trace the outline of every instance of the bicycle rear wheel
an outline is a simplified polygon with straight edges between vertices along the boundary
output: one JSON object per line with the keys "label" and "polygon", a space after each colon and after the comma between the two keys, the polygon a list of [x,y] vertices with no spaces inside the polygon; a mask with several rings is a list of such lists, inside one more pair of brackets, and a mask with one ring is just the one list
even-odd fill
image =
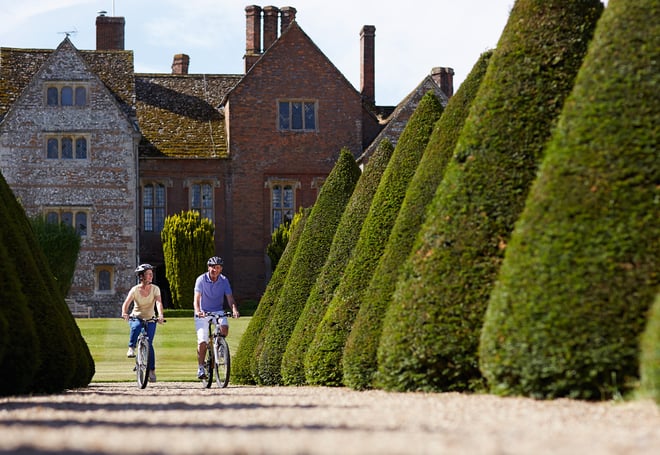
{"label": "bicycle rear wheel", "polygon": [[215,340],[214,346],[215,356],[215,363],[214,367],[217,386],[223,388],[228,386],[230,374],[230,352],[225,337],[219,336]]}
{"label": "bicycle rear wheel", "polygon": [[138,386],[142,389],[146,388],[148,381],[148,369],[147,369],[149,354],[149,349],[148,340],[142,336],[138,338],[137,346],[136,359],[136,370],[137,382]]}
{"label": "bicycle rear wheel", "polygon": [[213,375],[214,363],[213,354],[210,343],[208,343],[204,362],[204,368],[206,373],[206,377],[200,379],[205,388],[210,388],[213,381]]}

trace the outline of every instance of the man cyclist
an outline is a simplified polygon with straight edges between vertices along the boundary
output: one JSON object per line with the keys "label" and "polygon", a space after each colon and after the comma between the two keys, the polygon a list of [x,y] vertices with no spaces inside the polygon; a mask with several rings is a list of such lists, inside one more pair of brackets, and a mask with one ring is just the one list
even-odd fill
{"label": "man cyclist", "polygon": [[[219,256],[213,256],[207,260],[208,271],[197,278],[195,283],[193,304],[197,337],[198,371],[197,376],[200,380],[206,375],[203,366],[206,353],[208,340],[208,323],[209,317],[206,313],[217,313],[224,312],[224,302],[225,296],[232,309],[232,316],[236,318],[240,317],[236,302],[233,297],[231,287],[228,278],[222,274],[224,262]],[[228,323],[227,318],[223,317],[220,322],[220,331],[223,336],[228,336]]]}

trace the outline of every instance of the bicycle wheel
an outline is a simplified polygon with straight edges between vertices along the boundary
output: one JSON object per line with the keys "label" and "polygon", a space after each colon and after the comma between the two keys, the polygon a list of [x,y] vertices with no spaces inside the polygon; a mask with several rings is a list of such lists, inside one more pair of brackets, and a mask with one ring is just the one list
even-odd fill
{"label": "bicycle wheel", "polygon": [[140,389],[144,389],[148,382],[148,369],[147,369],[149,354],[149,348],[148,341],[145,336],[140,336],[137,343],[136,362],[136,369],[137,383]]}
{"label": "bicycle wheel", "polygon": [[214,368],[218,387],[223,388],[227,387],[229,382],[230,370],[230,352],[225,337],[219,336],[215,339],[214,347],[215,355],[215,364]]}
{"label": "bicycle wheel", "polygon": [[204,364],[204,368],[206,373],[206,377],[200,379],[205,388],[210,388],[213,381],[213,372],[214,366],[213,353],[211,348],[210,343],[207,343],[207,347]]}

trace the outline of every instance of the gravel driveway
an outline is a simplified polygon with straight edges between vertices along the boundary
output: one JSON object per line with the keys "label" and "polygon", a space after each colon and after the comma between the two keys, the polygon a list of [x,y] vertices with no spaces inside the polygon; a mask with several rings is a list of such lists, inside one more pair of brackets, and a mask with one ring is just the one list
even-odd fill
{"label": "gravel driveway", "polygon": [[0,453],[49,454],[64,452],[78,454],[195,454],[199,453],[256,454],[617,454],[660,454],[660,408],[650,401],[590,403],[570,400],[542,401],[481,395],[408,393],[404,394],[375,391],[358,392],[343,388],[303,387],[240,387],[202,389],[198,383],[155,383],[140,391],[133,383],[93,383],[87,388],[49,396],[0,398]]}

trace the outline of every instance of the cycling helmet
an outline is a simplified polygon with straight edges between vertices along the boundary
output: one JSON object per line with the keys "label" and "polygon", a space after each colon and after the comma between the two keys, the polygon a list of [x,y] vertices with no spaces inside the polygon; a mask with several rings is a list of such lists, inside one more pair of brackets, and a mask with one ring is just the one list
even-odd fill
{"label": "cycling helmet", "polygon": [[136,275],[142,275],[145,271],[149,270],[153,270],[155,268],[151,265],[146,263],[142,264],[140,264],[135,270]]}
{"label": "cycling helmet", "polygon": [[206,265],[211,266],[219,265],[223,266],[225,264],[224,263],[223,259],[217,256],[212,256],[214,257],[209,258]]}

